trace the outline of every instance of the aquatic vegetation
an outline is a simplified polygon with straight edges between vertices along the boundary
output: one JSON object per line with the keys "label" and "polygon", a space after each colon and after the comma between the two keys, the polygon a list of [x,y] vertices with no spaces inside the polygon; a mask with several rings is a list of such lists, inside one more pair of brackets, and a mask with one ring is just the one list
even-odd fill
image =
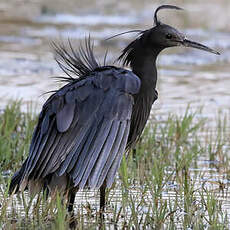
{"label": "aquatic vegetation", "polygon": [[[197,229],[226,229],[230,224],[229,219],[230,215],[229,210],[230,200],[228,187],[230,174],[229,153],[230,149],[229,130],[229,120],[227,116],[221,115],[216,120],[211,122],[202,116],[202,109],[193,113],[189,106],[183,116],[169,115],[163,118],[156,116],[150,120],[136,149],[129,153],[128,157],[123,159],[121,167],[112,189],[106,193],[107,205],[104,224],[99,222],[99,193],[95,191],[80,191],[76,198],[74,219],[78,222],[78,229],[94,229],[99,226],[108,229],[120,228],[135,229],[184,229],[188,228]],[[58,195],[55,199],[46,200],[43,194],[30,198],[26,192],[9,198],[8,189],[10,176],[20,165],[27,154],[32,133],[37,117],[31,110],[27,113],[20,111],[20,102],[11,102],[0,115],[0,148],[1,170],[0,179],[1,183],[0,192],[0,229],[67,229],[72,217],[68,216],[66,209],[66,204],[62,202],[62,198]]]}

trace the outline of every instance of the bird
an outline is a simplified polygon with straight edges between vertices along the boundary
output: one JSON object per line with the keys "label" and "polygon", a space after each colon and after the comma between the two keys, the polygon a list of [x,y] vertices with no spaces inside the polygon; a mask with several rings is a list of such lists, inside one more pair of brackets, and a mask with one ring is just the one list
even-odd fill
{"label": "bird", "polygon": [[182,10],[178,7],[173,5],[161,5],[154,11],[154,25],[148,29],[140,30],[137,37],[124,48],[118,58],[122,65],[118,66],[106,64],[101,65],[96,59],[93,50],[93,45],[89,36],[85,41],[85,45],[75,50],[69,40],[68,50],[65,45],[53,43],[57,63],[67,75],[59,78],[66,83],[63,87],[55,91],[47,100],[41,110],[32,138],[29,150],[29,155],[20,168],[12,177],[9,189],[9,194],[14,194],[27,188],[33,193],[38,193],[45,189],[51,196],[57,191],[63,192],[66,196],[68,201],[68,211],[72,213],[76,193],[82,189],[100,189],[100,210],[105,211],[105,194],[106,188],[110,188],[113,184],[124,154],[134,147],[141,135],[148,119],[153,103],[158,99],[158,93],[156,89],[157,77],[156,59],[161,51],[167,48],[179,46],[195,48],[219,55],[220,53],[202,44],[187,39],[184,34],[171,26],[163,23],[158,18],[158,11],[165,9]]}

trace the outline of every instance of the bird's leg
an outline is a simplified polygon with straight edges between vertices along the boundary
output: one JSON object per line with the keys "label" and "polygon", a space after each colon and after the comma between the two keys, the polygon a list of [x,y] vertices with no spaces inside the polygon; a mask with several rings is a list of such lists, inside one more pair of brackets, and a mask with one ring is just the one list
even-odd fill
{"label": "bird's leg", "polygon": [[137,156],[137,152],[135,147],[133,150],[133,157],[136,163]]}
{"label": "bird's leg", "polygon": [[73,208],[75,199],[76,191],[70,190],[68,194],[68,202],[67,206],[69,214],[70,214],[70,218],[69,227],[71,229],[76,229],[77,223],[74,219],[74,210]]}
{"label": "bird's leg", "polygon": [[68,211],[69,213],[73,212],[73,207],[75,199],[75,197],[76,193],[72,191],[70,191],[68,195]]}
{"label": "bird's leg", "polygon": [[100,218],[101,220],[104,219],[104,215],[103,215],[105,208],[105,194],[106,186],[106,182],[104,182],[100,188]]}

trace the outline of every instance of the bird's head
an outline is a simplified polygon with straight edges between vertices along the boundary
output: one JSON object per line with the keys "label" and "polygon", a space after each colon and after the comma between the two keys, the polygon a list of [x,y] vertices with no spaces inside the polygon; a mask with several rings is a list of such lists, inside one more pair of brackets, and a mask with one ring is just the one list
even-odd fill
{"label": "bird's head", "polygon": [[189,47],[198,49],[202,50],[216,54],[220,54],[218,52],[204,45],[187,39],[185,35],[174,28],[168,25],[164,24],[158,20],[157,14],[160,10],[165,9],[169,9],[182,10],[182,9],[176,6],[168,5],[163,5],[159,7],[155,10],[154,17],[154,22],[155,26],[152,28],[148,30],[142,32],[142,34],[143,38],[148,39],[149,46],[159,47],[163,49],[165,48],[179,46]]}
{"label": "bird's head", "polygon": [[162,5],[155,10],[154,17],[154,27],[143,31],[141,30],[135,30],[129,31],[113,36],[108,39],[124,34],[132,32],[138,32],[139,34],[138,38],[131,42],[122,52],[122,53],[118,59],[123,62],[123,65],[127,65],[129,64],[133,65],[133,63],[137,58],[142,59],[143,55],[146,56],[146,53],[152,53],[155,58],[156,58],[159,52],[166,48],[179,46],[188,47],[194,48],[220,55],[220,53],[202,44],[187,39],[185,35],[174,28],[159,21],[157,15],[158,12],[163,9],[169,9],[182,10],[179,7],[170,5]]}

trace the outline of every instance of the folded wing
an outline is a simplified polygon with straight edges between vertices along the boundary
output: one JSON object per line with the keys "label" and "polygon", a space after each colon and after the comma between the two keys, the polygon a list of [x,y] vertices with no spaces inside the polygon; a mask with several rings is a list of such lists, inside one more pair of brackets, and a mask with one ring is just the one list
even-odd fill
{"label": "folded wing", "polygon": [[79,81],[69,83],[50,97],[45,104],[40,115],[38,124],[33,135],[29,156],[26,162],[24,173],[21,181],[35,180],[42,179],[51,174],[55,173],[60,176],[67,173],[76,187],[82,188],[86,187],[91,188],[99,188],[105,180],[108,187],[112,185],[117,170],[120,164],[127,142],[133,105],[133,95],[139,92],[140,85],[140,81],[138,77],[131,72],[127,70],[109,67],[109,68],[104,67],[93,72],[85,78]]}

